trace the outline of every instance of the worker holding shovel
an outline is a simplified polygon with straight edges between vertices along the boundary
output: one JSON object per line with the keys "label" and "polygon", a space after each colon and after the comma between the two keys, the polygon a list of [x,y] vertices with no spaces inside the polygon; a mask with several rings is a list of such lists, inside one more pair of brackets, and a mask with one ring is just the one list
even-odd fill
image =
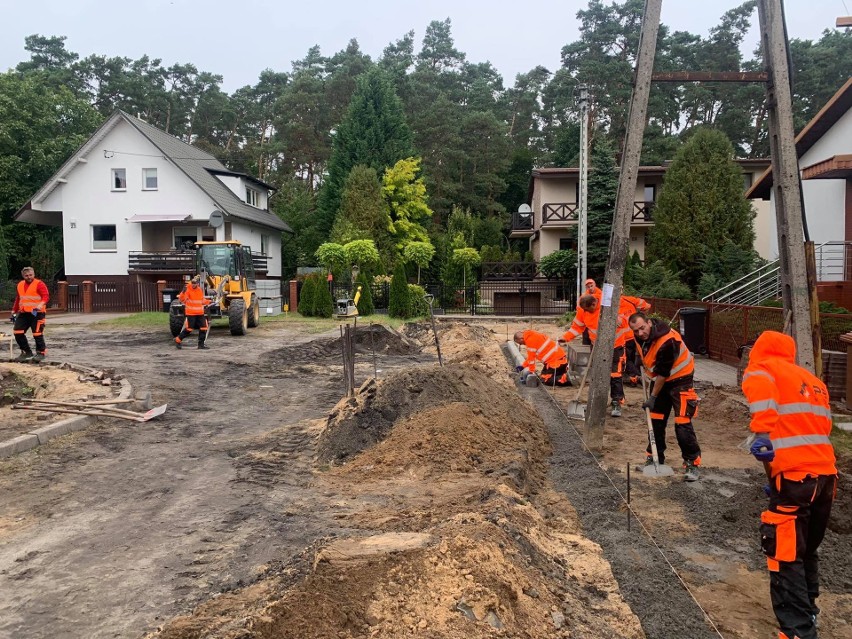
{"label": "worker holding shovel", "polygon": [[[642,407],[649,409],[660,464],[664,463],[666,446],[665,437],[668,418],[674,408],[675,435],[682,454],[685,470],[684,481],[697,481],[700,474],[698,468],[701,463],[701,452],[691,419],[697,414],[699,398],[693,387],[694,359],[679,333],[670,328],[668,324],[657,319],[649,319],[644,313],[638,312],[630,316],[628,323],[634,334],[643,363],[644,372],[652,383],[650,393]],[[654,461],[650,441],[648,443],[646,465],[653,465]]]}
{"label": "worker holding shovel", "polygon": [[207,349],[206,338],[209,328],[209,323],[205,314],[205,307],[211,300],[205,297],[200,276],[196,275],[187,286],[185,290],[179,294],[179,299],[185,304],[185,320],[184,325],[180,333],[175,339],[175,347],[181,350],[183,340],[195,329],[199,330],[198,343],[198,349]]}

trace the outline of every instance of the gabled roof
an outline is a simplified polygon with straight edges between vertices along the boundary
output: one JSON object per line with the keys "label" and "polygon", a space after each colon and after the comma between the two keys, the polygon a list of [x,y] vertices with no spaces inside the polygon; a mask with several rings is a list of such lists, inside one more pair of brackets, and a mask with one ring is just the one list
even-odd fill
{"label": "gabled roof", "polygon": [[[116,110],[108,119],[48,181],[15,215],[15,220],[25,211],[31,209],[32,201],[42,200],[59,185],[81,157],[87,155],[122,119],[139,132],[194,183],[212,199],[225,215],[282,231],[292,232],[291,228],[271,212],[249,206],[221,182],[214,174],[241,175],[230,171],[215,157],[147,123],[120,110]],[[252,177],[253,182],[266,185]]]}
{"label": "gabled roof", "polygon": [[[796,137],[795,142],[797,157],[801,157],[816,144],[819,139],[852,107],[852,76],[845,83],[802,130]],[[772,167],[770,166],[754,183],[746,194],[747,199],[763,198],[761,199],[769,199],[773,182]]]}

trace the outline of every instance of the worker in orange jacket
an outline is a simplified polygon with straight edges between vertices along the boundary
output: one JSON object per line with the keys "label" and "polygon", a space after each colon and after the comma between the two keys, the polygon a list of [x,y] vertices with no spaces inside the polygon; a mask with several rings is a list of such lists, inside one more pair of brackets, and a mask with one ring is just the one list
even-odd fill
{"label": "worker in orange jacket", "polygon": [[[633,331],[642,360],[645,374],[651,381],[649,397],[642,405],[649,410],[660,463],[664,463],[666,446],[665,437],[668,418],[674,408],[675,435],[682,454],[685,481],[695,481],[699,479],[699,467],[701,463],[701,452],[692,421],[698,411],[699,398],[693,387],[694,359],[680,335],[666,323],[657,319],[649,319],[644,313],[638,312],[629,317],[629,326]],[[654,464],[649,440],[645,465]]]}
{"label": "worker in orange jacket", "polygon": [[[46,319],[46,311],[49,300],[49,292],[44,282],[36,278],[32,267],[27,266],[21,270],[23,280],[18,283],[16,297],[13,304],[10,320],[14,322],[13,333],[21,352],[15,361],[22,362],[31,361],[35,363],[41,362],[46,357],[46,344],[43,336]],[[26,334],[28,328],[32,332],[36,349],[36,355],[32,353]]]}
{"label": "worker in orange jacket", "polygon": [[770,570],[770,592],[773,608],[780,626],[779,639],[816,639],[817,598],[819,594],[818,559],[817,550],[824,537],[837,487],[837,471],[834,450],[829,437],[832,426],[832,417],[826,385],[807,370],[795,364],[796,344],[792,337],[773,331],[764,331],[754,343],[742,381],[742,389],[748,401],[751,415],[750,429],[754,435],[749,452],[765,465],[770,480],[768,509],[761,514],[761,544]]}
{"label": "worker in orange jacket", "polygon": [[[602,290],[596,284],[595,279],[589,278],[584,281],[584,292],[580,295],[592,295],[597,299],[599,305],[602,298]],[[591,345],[593,341],[587,329],[583,332],[582,339],[582,344],[587,345]],[[577,313],[581,310],[578,298],[578,303],[576,309]]]}
{"label": "worker in orange jacket", "polygon": [[[622,413],[621,408],[624,402],[623,377],[625,361],[625,344],[627,336],[630,330],[623,315],[619,314],[613,352],[610,378],[611,416],[620,417]],[[571,325],[559,341],[567,343],[587,332],[593,346],[596,342],[600,317],[600,306],[599,299],[592,294],[587,294],[580,298],[577,312]]]}
{"label": "worker in orange jacket", "polygon": [[[625,346],[625,353],[626,357],[625,372],[629,385],[636,387],[640,382],[640,373],[637,361],[637,345],[632,331],[629,332]],[[628,318],[636,312],[649,313],[651,306],[647,301],[640,297],[621,294],[620,301],[619,313]]]}
{"label": "worker in orange jacket", "polygon": [[178,349],[182,349],[182,341],[195,329],[199,330],[198,343],[198,349],[207,349],[206,340],[209,324],[205,312],[205,307],[211,300],[205,297],[200,276],[196,275],[186,287],[178,296],[179,300],[184,303],[185,321],[180,333],[175,339],[175,344]]}
{"label": "worker in orange jacket", "polygon": [[567,357],[564,351],[553,339],[542,333],[530,330],[516,332],[513,339],[516,344],[526,346],[527,356],[523,364],[517,367],[524,379],[529,374],[535,373],[536,367],[536,361],[542,361],[543,369],[539,376],[544,384],[559,387],[572,386],[567,374]]}

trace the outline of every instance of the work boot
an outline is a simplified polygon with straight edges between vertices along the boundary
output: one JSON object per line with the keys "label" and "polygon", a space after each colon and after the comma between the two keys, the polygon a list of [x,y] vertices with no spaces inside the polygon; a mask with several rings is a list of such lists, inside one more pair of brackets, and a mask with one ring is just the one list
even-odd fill
{"label": "work boot", "polygon": [[38,353],[33,356],[31,361],[36,364],[38,364],[39,363],[45,359],[45,355],[41,353]]}
{"label": "work boot", "polygon": [[30,361],[33,357],[33,353],[31,352],[21,352],[18,357],[13,361],[18,362],[26,362]]}
{"label": "work boot", "polygon": [[684,477],[684,481],[691,482],[699,480],[700,475],[698,467],[693,460],[689,460],[684,463],[685,472]]}
{"label": "work boot", "polygon": [[199,343],[198,345],[198,349],[202,349],[209,350],[209,347],[205,346],[207,345],[203,343]]}
{"label": "work boot", "polygon": [[621,417],[622,415],[621,406],[621,402],[618,400],[613,400],[611,405],[612,407],[611,416],[616,417]]}
{"label": "work boot", "polygon": [[180,338],[175,338],[175,345],[178,350],[182,349],[182,345],[180,340],[178,339]]}

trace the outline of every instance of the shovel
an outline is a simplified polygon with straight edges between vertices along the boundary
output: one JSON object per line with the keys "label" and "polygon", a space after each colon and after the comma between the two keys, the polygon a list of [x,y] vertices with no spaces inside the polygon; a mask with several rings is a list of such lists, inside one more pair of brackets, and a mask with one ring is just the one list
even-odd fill
{"label": "shovel", "polygon": [[[644,411],[648,429],[648,434],[652,457],[653,465],[647,465],[643,466],[642,471],[644,475],[653,477],[670,476],[674,475],[674,470],[669,466],[660,463],[654,434],[652,421],[649,408],[645,408]],[[641,372],[642,377],[643,395],[646,401],[648,398],[647,377],[643,368]]]}
{"label": "shovel", "polygon": [[566,415],[568,419],[581,420],[581,421],[585,420],[585,414],[586,404],[580,402],[580,398],[587,376],[590,367],[590,363],[588,363],[581,378],[580,385],[575,400],[573,400],[568,403]]}
{"label": "shovel", "polygon": [[[58,402],[40,402],[40,405],[26,404],[15,404],[12,409],[42,411],[49,412],[86,415],[117,418],[138,422],[146,422],[163,414],[166,410],[167,404],[153,408],[144,413],[139,413],[132,411],[110,408],[103,406],[93,406],[88,408],[83,404],[73,404]],[[58,406],[67,406],[61,408]]]}

